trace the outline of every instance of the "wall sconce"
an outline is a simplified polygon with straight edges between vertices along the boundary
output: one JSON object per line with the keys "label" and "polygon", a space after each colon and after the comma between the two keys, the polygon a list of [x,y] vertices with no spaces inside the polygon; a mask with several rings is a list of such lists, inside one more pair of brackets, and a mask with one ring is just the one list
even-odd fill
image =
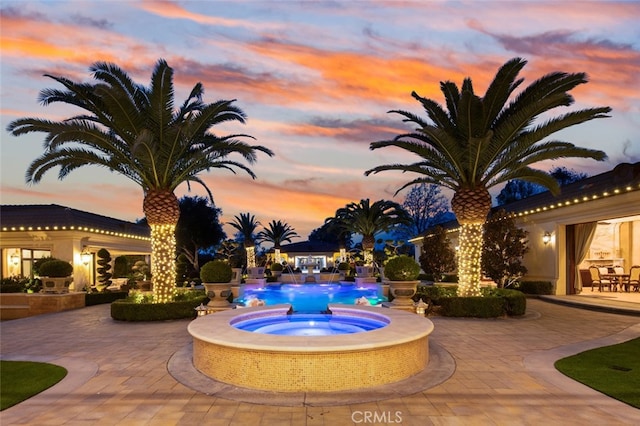
{"label": "wall sconce", "polygon": [[91,253],[85,250],[81,254],[81,260],[84,265],[87,266],[91,261],[92,256]]}
{"label": "wall sconce", "polygon": [[10,261],[13,266],[18,266],[18,265],[20,261],[20,256],[16,254],[12,254],[10,257]]}
{"label": "wall sconce", "polygon": [[542,239],[543,242],[546,246],[551,240],[551,234],[549,232],[545,232]]}

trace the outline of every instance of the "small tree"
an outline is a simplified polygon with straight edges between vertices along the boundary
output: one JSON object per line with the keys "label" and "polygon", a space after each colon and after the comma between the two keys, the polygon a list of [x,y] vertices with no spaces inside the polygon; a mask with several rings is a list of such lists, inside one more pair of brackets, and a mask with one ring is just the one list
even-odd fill
{"label": "small tree", "polygon": [[451,248],[450,241],[444,228],[437,226],[432,234],[425,236],[423,239],[422,251],[419,259],[422,270],[427,274],[432,274],[435,280],[440,280],[446,272],[452,271],[456,268],[455,255],[455,251]]}
{"label": "small tree", "polygon": [[126,256],[119,256],[114,259],[113,278],[122,278],[127,277],[129,269],[129,264],[128,260]]}
{"label": "small tree", "polygon": [[110,253],[107,249],[101,248],[97,253],[97,263],[99,266],[97,269],[98,276],[97,279],[101,286],[105,289],[110,286],[112,282],[111,280],[112,274],[110,271],[112,267],[110,263],[112,259]]}
{"label": "small tree", "polygon": [[527,268],[522,265],[522,258],[528,251],[527,232],[520,228],[516,227],[514,219],[503,210],[498,210],[485,226],[482,265],[483,274],[495,281],[499,288],[507,287],[514,283],[527,272]]}

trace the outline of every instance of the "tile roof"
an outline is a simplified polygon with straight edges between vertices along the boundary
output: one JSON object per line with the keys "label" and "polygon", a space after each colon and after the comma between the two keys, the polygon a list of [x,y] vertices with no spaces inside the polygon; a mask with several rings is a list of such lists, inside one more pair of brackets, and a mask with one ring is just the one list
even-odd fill
{"label": "tile roof", "polygon": [[281,253],[310,253],[333,252],[339,252],[339,245],[336,243],[332,243],[320,241],[304,241],[283,245],[281,245]]}
{"label": "tile roof", "polygon": [[[602,197],[605,192],[611,195],[626,192],[628,186],[634,190],[640,190],[640,161],[633,164],[627,163],[621,163],[611,170],[607,172],[583,179],[561,187],[561,193],[555,197],[550,191],[545,191],[514,202],[492,208],[491,213],[503,209],[509,213],[516,213],[531,211],[568,201],[590,199],[594,197]],[[435,225],[448,229],[456,229],[459,225],[456,219]],[[413,238],[414,239],[430,234],[435,226]]]}
{"label": "tile roof", "polygon": [[1,228],[22,227],[56,227],[60,228],[81,227],[93,228],[113,232],[130,234],[149,237],[150,231],[148,226],[125,221],[54,204],[49,205],[0,205],[0,224]]}

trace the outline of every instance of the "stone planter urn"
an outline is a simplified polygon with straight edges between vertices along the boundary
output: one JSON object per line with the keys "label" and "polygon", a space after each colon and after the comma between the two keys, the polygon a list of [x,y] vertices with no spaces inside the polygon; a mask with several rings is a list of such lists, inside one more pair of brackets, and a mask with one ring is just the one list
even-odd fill
{"label": "stone planter urn", "polygon": [[414,304],[412,298],[417,293],[417,286],[421,282],[417,279],[421,268],[413,258],[407,256],[401,255],[392,258],[388,260],[385,266],[384,272],[386,279],[384,283],[389,285],[389,291],[394,298],[389,304],[390,307],[401,309],[409,311],[414,311]]}
{"label": "stone planter urn", "polygon": [[374,268],[371,266],[356,266],[356,273],[358,277],[364,278],[371,277],[373,276]]}
{"label": "stone planter urn", "polygon": [[232,292],[232,282],[233,272],[231,266],[226,262],[219,260],[214,260],[203,265],[200,271],[200,277],[202,280],[208,296],[210,300],[207,306],[216,309],[228,309],[232,307],[228,299]]}
{"label": "stone planter urn", "polygon": [[241,283],[242,279],[242,273],[243,269],[241,268],[232,268],[232,280],[231,280],[235,285],[239,285]]}
{"label": "stone planter urn", "polygon": [[231,282],[226,283],[203,283],[206,290],[207,295],[210,300],[207,306],[217,308],[221,308],[230,307],[230,303],[227,298],[232,294]]}
{"label": "stone planter urn", "polygon": [[409,307],[413,308],[414,303],[412,298],[416,293],[417,287],[420,282],[419,280],[410,280],[408,281],[386,281],[389,285],[389,291],[394,298],[390,305],[396,306]]}
{"label": "stone planter urn", "polygon": [[57,293],[55,294],[67,293],[69,292],[69,288],[73,280],[73,277],[66,277],[62,278],[58,277],[41,277],[43,289],[43,293]]}

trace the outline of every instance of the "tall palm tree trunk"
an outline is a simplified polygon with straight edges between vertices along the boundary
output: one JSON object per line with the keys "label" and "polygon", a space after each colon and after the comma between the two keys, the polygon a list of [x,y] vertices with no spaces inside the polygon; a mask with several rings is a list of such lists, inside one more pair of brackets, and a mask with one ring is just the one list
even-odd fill
{"label": "tall palm tree trunk", "polygon": [[458,274],[459,280],[458,295],[463,297],[476,296],[481,296],[480,288],[481,276],[481,261],[483,241],[483,226],[491,207],[491,196],[485,188],[479,188],[474,190],[465,189],[457,190],[451,202],[452,209],[460,225],[458,259]]}
{"label": "tall palm tree trunk", "polygon": [[363,251],[364,261],[365,265],[373,265],[373,250],[375,246],[375,237],[372,235],[363,235],[362,245]]}
{"label": "tall palm tree trunk", "polygon": [[154,301],[158,303],[164,303],[173,300],[175,292],[175,284],[176,270],[175,263],[176,249],[175,230],[180,214],[178,199],[172,191],[162,190],[151,190],[146,193],[143,204],[143,210],[151,229],[151,240],[152,250],[151,267]]}

